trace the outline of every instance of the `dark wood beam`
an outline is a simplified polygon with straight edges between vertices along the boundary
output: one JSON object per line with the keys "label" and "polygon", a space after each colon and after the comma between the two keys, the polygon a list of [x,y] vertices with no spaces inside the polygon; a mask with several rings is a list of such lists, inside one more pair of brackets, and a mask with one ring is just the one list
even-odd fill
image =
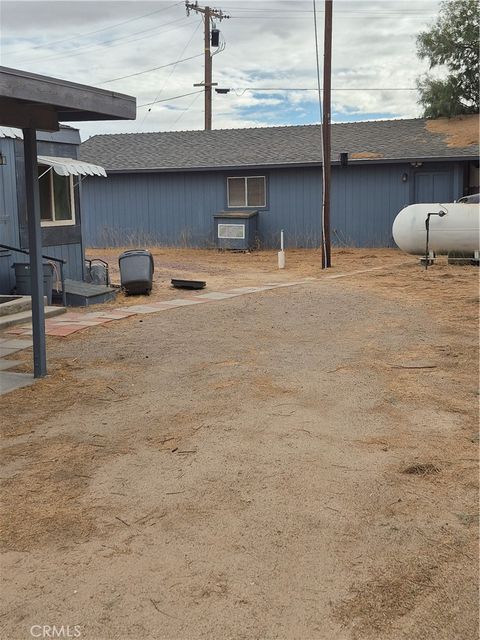
{"label": "dark wood beam", "polygon": [[89,86],[9,68],[0,67],[0,96],[26,102],[30,104],[49,105],[59,111],[59,120],[72,121],[93,120],[136,119],[136,99],[130,96]]}
{"label": "dark wood beam", "polygon": [[59,131],[59,122],[57,112],[53,107],[46,105],[31,105],[7,98],[0,97],[0,101],[1,125],[24,129],[37,129],[45,131]]}

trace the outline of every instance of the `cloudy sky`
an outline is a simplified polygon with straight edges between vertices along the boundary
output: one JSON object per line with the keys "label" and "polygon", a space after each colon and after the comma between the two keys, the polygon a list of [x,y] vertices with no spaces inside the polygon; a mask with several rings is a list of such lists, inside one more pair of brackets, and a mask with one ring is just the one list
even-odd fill
{"label": "cloudy sky", "polygon": [[[136,122],[81,123],[82,139],[96,133],[197,129],[203,128],[203,96],[193,84],[203,80],[203,26],[201,17],[193,12],[187,17],[184,2],[160,0],[154,2],[105,0],[12,1],[0,0],[1,33],[0,56],[2,65],[66,79],[136,96],[138,108]],[[213,127],[222,128],[316,123],[319,119],[318,95],[315,91],[316,77],[313,0],[272,1],[221,0],[211,4],[231,16],[218,24],[225,48],[213,57],[214,80],[219,86],[232,89],[227,95],[214,95]],[[434,0],[334,0],[332,104],[334,122],[419,116],[414,79],[428,67],[416,57],[415,39],[418,32],[431,24],[438,12],[438,2]],[[323,0],[316,0],[320,55],[323,48]]]}

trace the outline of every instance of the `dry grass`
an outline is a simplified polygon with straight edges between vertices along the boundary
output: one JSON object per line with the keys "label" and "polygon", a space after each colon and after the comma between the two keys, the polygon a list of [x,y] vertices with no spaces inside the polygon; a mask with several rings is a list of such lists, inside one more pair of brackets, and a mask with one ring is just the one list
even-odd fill
{"label": "dry grass", "polygon": [[61,437],[35,443],[35,452],[31,451],[23,444],[14,445],[2,450],[3,463],[16,462],[23,457],[28,460],[28,467],[1,482],[2,491],[0,529],[1,548],[6,551],[29,551],[59,540],[63,543],[71,541],[77,542],[88,539],[94,532],[97,527],[95,509],[90,505],[82,503],[82,498],[89,484],[89,475],[107,456],[107,449],[97,442],[86,443],[78,442],[68,437]]}
{"label": "dry grass", "polygon": [[402,472],[406,474],[424,476],[428,475],[440,473],[440,467],[435,464],[431,463],[416,463],[406,467]]}
{"label": "dry grass", "polygon": [[[413,613],[419,604],[435,594],[439,595],[439,578],[443,571],[449,572],[449,565],[455,557],[454,549],[442,548],[433,558],[429,557],[429,549],[424,545],[423,552],[417,549],[417,555],[401,561],[392,561],[390,566],[382,567],[372,579],[362,584],[355,585],[351,590],[350,595],[335,610],[336,618],[350,627],[353,639],[360,640],[367,638],[382,639],[391,637],[400,624],[401,619],[408,619],[409,614]],[[406,638],[435,638],[439,637],[436,633],[431,635],[416,634],[410,637],[407,632]],[[451,599],[451,594],[448,594],[448,607],[454,608],[455,604]]]}

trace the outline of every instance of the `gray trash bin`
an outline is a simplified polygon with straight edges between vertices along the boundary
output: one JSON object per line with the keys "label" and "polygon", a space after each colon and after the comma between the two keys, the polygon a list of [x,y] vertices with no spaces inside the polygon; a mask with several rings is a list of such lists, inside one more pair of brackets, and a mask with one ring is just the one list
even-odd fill
{"label": "gray trash bin", "polygon": [[140,249],[135,250],[130,250],[123,253],[119,256],[119,265],[121,282],[121,286],[127,294],[150,294],[152,287],[154,268],[153,256],[148,250]]}
{"label": "gray trash bin", "polygon": [[[30,263],[15,263],[11,266],[15,271],[15,278],[16,282],[15,289],[17,294],[22,295],[31,295],[32,291],[31,282],[30,267]],[[44,296],[46,296],[48,304],[52,305],[52,300],[54,268],[52,264],[48,263],[43,263],[43,280]]]}

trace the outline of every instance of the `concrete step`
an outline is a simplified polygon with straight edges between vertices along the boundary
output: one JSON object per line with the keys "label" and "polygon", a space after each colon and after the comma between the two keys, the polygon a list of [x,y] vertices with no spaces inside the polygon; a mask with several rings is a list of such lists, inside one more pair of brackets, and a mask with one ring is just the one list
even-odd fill
{"label": "concrete step", "polygon": [[[14,314],[20,313],[31,309],[31,296],[5,295],[0,295],[0,318]],[[44,301],[45,307],[47,304],[47,299],[45,296]]]}
{"label": "concrete step", "polygon": [[110,286],[98,285],[81,281],[77,281],[69,279],[65,279],[66,305],[68,306],[80,307],[104,303],[112,300],[116,297],[118,290]]}
{"label": "concrete step", "polygon": [[[29,310],[0,317],[0,331],[15,325],[28,323],[31,324],[31,310]],[[60,315],[67,311],[66,307],[49,306],[45,306],[45,317],[48,318]]]}
{"label": "concrete step", "polygon": [[18,313],[31,309],[31,296],[13,296],[0,295],[0,317]]}

